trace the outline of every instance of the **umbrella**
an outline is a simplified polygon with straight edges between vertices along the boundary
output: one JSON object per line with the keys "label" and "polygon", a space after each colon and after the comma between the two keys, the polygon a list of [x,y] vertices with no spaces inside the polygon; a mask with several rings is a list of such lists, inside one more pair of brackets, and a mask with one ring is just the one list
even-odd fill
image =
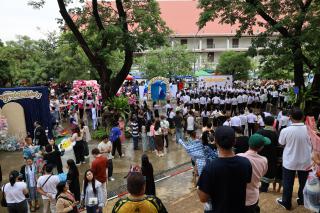
{"label": "umbrella", "polygon": [[130,81],[134,80],[134,77],[130,75],[129,74],[126,78],[126,80]]}
{"label": "umbrella", "polygon": [[205,71],[201,70],[197,71],[196,70],[195,75],[196,77],[203,76],[211,76],[211,74]]}

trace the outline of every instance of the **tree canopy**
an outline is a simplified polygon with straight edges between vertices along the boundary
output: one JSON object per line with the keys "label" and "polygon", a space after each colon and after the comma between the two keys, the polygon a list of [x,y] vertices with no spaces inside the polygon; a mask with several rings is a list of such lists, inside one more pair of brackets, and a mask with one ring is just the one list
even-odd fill
{"label": "tree canopy", "polygon": [[173,47],[166,46],[162,48],[149,51],[143,56],[138,59],[136,63],[145,74],[145,76],[148,80],[154,77],[160,76],[168,78],[175,76],[184,75],[192,75],[193,73],[192,67],[196,59],[194,54],[189,51],[185,46],[180,45],[176,45]]}
{"label": "tree canopy", "polygon": [[[237,33],[240,37],[241,34],[258,34],[259,38],[256,41],[257,47],[267,47],[269,51],[270,55],[275,51],[278,56],[284,56],[289,64],[290,62],[293,68],[295,85],[299,87],[302,92],[304,89],[304,78],[305,66],[309,68],[315,75],[312,87],[315,91],[320,93],[320,67],[319,58],[313,56],[319,56],[319,48],[315,48],[319,45],[319,36],[315,33],[319,33],[320,9],[320,0],[278,0],[270,1],[248,0],[241,1],[235,0],[224,1],[216,0],[200,0],[200,7],[203,11],[200,16],[198,23],[201,29],[208,21],[217,20],[221,23],[239,25]],[[266,30],[257,32],[253,29],[258,25]]]}
{"label": "tree canopy", "polygon": [[[122,84],[129,72],[133,62],[133,53],[137,52],[150,48],[161,46],[166,43],[166,39],[170,31],[166,26],[164,21],[160,18],[160,11],[158,3],[154,0],[131,1],[125,0],[117,0],[114,2],[100,1],[94,0],[87,2],[81,7],[71,8],[67,9],[69,4],[73,2],[72,0],[65,1],[63,0],[57,0],[62,18],[62,26],[65,31],[71,31],[74,37],[93,67],[97,72],[99,76],[101,85],[102,95],[104,99],[114,96]],[[119,70],[113,70],[115,69],[109,64],[118,50],[123,56],[122,64]],[[38,8],[44,4],[46,0],[32,1],[29,3]],[[81,0],[77,2],[85,2]]]}
{"label": "tree canopy", "polygon": [[239,80],[243,80],[248,79],[249,73],[249,72],[252,68],[251,61],[249,57],[244,53],[237,52],[233,51],[228,51],[223,53],[222,53],[219,59],[218,65],[217,67],[217,71],[224,74],[228,74],[233,75],[234,79]]}

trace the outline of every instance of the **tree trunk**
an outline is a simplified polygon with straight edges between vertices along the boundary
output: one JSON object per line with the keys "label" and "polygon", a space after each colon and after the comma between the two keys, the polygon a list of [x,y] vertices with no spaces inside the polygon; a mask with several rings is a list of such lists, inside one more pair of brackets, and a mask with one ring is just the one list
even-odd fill
{"label": "tree trunk", "polygon": [[319,73],[316,73],[314,76],[313,82],[311,86],[311,93],[312,97],[311,100],[306,101],[305,110],[306,114],[308,115],[315,116],[315,118],[318,118],[320,112],[320,72],[318,71]]}
{"label": "tree trunk", "polygon": [[298,106],[304,100],[302,100],[304,89],[305,89],[304,78],[303,73],[304,75],[303,64],[304,64],[303,59],[302,51],[301,46],[299,43],[296,43],[292,49],[294,66],[294,80],[295,86],[299,88],[299,89],[298,97],[296,103]]}
{"label": "tree trunk", "polygon": [[[314,78],[313,81],[312,86],[311,88],[313,93],[320,94],[320,68],[317,73],[314,74]],[[320,98],[319,96],[318,98]]]}

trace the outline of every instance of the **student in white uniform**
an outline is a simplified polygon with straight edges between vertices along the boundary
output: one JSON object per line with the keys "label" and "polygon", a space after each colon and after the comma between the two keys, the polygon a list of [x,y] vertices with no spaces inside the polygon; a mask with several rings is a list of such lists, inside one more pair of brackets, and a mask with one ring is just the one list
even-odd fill
{"label": "student in white uniform", "polygon": [[254,126],[257,121],[257,117],[254,113],[253,115],[253,110],[251,109],[250,108],[249,113],[247,116],[248,128],[248,132],[249,138],[253,133],[254,135]]}

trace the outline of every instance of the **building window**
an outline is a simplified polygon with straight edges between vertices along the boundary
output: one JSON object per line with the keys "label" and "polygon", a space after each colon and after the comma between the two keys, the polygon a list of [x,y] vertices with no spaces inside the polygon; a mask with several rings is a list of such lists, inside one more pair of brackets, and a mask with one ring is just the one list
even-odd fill
{"label": "building window", "polygon": [[207,59],[209,63],[210,62],[214,62],[214,52],[209,52],[208,55]]}
{"label": "building window", "polygon": [[186,39],[181,39],[180,43],[181,41],[181,45],[187,45],[188,44],[188,40]]}
{"label": "building window", "polygon": [[214,48],[214,44],[213,41],[215,40],[211,39],[207,39],[207,48],[210,48],[208,49],[213,48]]}
{"label": "building window", "polygon": [[239,39],[237,38],[233,38],[232,41],[232,48],[239,48]]}

